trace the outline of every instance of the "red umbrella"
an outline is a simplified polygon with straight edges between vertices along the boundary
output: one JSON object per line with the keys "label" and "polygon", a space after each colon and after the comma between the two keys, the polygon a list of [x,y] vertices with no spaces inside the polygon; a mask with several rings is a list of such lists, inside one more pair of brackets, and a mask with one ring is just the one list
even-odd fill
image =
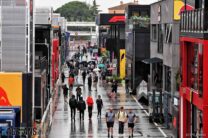
{"label": "red umbrella", "polygon": [[107,69],[109,70],[114,70],[116,68],[111,67],[109,68]]}

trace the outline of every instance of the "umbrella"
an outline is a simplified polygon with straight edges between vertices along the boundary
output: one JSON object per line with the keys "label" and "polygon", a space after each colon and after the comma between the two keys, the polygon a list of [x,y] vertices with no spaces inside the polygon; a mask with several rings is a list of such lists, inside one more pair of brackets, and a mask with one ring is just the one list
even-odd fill
{"label": "umbrella", "polygon": [[99,68],[95,68],[93,71],[97,72],[101,70]]}
{"label": "umbrella", "polygon": [[105,68],[105,65],[103,64],[99,64],[98,67],[101,68]]}
{"label": "umbrella", "polygon": [[96,57],[92,57],[91,60],[96,60]]}
{"label": "umbrella", "polygon": [[92,64],[96,65],[95,61],[89,61],[88,64]]}
{"label": "umbrella", "polygon": [[116,68],[111,67],[109,68],[107,69],[109,70],[114,70]]}
{"label": "umbrella", "polygon": [[83,84],[75,83],[74,85],[75,87],[82,86],[83,86]]}
{"label": "umbrella", "polygon": [[82,61],[81,64],[87,64],[87,61]]}

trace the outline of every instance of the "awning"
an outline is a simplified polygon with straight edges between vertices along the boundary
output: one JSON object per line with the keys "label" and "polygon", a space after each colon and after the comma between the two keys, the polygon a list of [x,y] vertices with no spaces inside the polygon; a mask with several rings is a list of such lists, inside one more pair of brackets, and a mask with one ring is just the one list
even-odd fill
{"label": "awning", "polygon": [[162,59],[155,57],[153,58],[151,58],[142,60],[143,63],[148,64],[157,63],[162,62]]}

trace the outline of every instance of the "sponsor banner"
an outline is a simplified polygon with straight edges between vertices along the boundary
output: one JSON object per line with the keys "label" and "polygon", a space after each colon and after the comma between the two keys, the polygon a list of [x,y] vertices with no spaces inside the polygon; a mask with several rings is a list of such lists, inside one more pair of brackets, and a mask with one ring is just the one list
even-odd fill
{"label": "sponsor banner", "polygon": [[126,74],[125,76],[126,61],[126,50],[125,49],[121,49],[120,52],[120,78],[123,78],[121,79],[125,78]]}
{"label": "sponsor banner", "polygon": [[185,5],[184,0],[174,0],[174,20],[180,20],[180,15],[182,11],[187,10],[193,10],[194,8],[193,4],[191,3],[187,3],[185,7]]}
{"label": "sponsor banner", "polygon": [[22,73],[0,73],[0,102],[0,106],[21,106],[22,108]]}
{"label": "sponsor banner", "polygon": [[102,13],[98,15],[97,21],[97,25],[114,25],[125,24],[125,15],[123,14],[106,14]]}

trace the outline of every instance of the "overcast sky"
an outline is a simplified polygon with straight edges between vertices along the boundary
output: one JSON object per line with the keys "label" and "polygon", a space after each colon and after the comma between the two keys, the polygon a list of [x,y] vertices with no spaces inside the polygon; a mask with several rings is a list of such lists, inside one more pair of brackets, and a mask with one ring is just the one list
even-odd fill
{"label": "overcast sky", "polygon": [[[54,7],[52,8],[56,9],[66,3],[70,1],[75,1],[73,0],[35,0],[35,3],[36,7]],[[97,4],[100,5],[99,8],[101,10],[104,12],[107,12],[107,9],[110,7],[114,6],[119,5],[121,0],[97,0]],[[142,4],[150,4],[150,3],[158,1],[159,0],[139,0],[139,3]],[[77,0],[80,1],[86,2],[88,3],[92,3],[93,0]],[[133,2],[133,0],[123,0],[124,3],[131,2]]]}

